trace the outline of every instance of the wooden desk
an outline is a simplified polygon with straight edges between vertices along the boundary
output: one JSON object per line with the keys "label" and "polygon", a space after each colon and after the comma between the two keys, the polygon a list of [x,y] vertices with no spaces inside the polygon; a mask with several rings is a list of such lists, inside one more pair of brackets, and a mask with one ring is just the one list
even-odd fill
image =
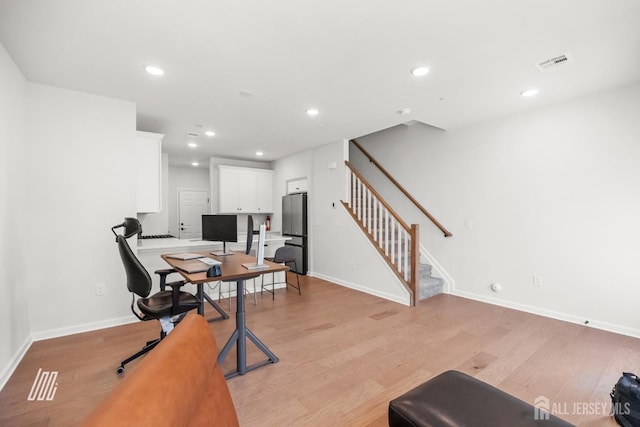
{"label": "wooden desk", "polygon": [[[220,280],[231,281],[235,280],[237,284],[236,297],[237,301],[236,322],[236,328],[216,359],[220,363],[225,359],[234,344],[237,344],[237,370],[225,375],[226,379],[239,375],[243,375],[247,372],[270,363],[275,363],[280,360],[246,327],[245,310],[245,301],[244,292],[245,280],[258,274],[270,273],[289,270],[288,266],[267,261],[263,261],[268,268],[260,269],[246,269],[242,263],[255,263],[256,258],[240,252],[234,252],[234,255],[222,256],[212,255],[208,252],[195,252],[221,262],[221,275],[216,277],[207,277],[206,272],[202,272],[189,274],[179,268],[186,263],[193,263],[193,260],[187,261],[171,258],[166,253],[160,256],[189,282],[198,285],[198,296],[203,305],[204,301],[203,283]],[[267,356],[268,360],[250,366],[246,366],[246,341],[247,337]]]}

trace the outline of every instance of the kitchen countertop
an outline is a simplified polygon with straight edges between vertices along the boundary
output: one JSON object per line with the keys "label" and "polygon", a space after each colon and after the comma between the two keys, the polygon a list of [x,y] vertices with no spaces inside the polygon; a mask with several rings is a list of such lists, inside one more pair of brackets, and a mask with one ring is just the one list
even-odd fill
{"label": "kitchen countertop", "polygon": [[[177,248],[188,248],[196,251],[200,247],[209,247],[222,248],[222,242],[202,241],[204,240],[198,239],[158,238],[160,239],[138,239],[137,244],[137,248],[138,252],[169,249],[173,250]],[[281,233],[275,232],[267,232],[265,235],[265,242],[280,241],[290,240],[291,237],[281,235]],[[239,233],[239,237],[238,242],[227,242],[228,249],[232,245],[241,245],[246,243],[246,239],[244,237],[244,233]],[[253,242],[258,242],[258,235],[253,235]]]}

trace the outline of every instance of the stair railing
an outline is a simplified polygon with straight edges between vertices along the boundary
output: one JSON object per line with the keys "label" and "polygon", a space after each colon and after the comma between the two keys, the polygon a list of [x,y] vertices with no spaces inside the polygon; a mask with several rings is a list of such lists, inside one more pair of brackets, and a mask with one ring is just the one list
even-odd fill
{"label": "stair railing", "polygon": [[350,140],[369,160],[372,163],[401,191],[433,224],[443,232],[445,237],[450,237],[453,235],[433,217],[393,176],[392,176],[387,172],[385,168],[376,161],[355,139]]}
{"label": "stair railing", "polygon": [[407,225],[400,217],[348,161],[344,161],[347,167],[346,182],[347,201],[342,203],[398,277],[410,294],[410,305],[414,307],[419,285],[419,228],[418,224]]}

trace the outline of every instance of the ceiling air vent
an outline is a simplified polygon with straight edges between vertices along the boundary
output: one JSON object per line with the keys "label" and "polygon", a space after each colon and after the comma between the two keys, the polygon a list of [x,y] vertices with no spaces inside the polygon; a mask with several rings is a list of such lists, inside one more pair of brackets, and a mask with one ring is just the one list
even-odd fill
{"label": "ceiling air vent", "polygon": [[564,54],[559,54],[553,57],[539,62],[535,64],[536,68],[541,72],[556,68],[571,62],[573,62],[573,56],[569,53],[562,53]]}
{"label": "ceiling air vent", "polygon": [[200,136],[196,133],[193,133],[192,132],[188,133],[188,136],[191,137],[196,137]]}

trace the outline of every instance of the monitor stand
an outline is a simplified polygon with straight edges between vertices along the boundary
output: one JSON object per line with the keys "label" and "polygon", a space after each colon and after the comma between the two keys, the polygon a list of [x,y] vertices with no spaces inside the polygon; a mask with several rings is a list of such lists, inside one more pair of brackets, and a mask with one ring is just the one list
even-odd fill
{"label": "monitor stand", "polygon": [[209,253],[216,256],[225,256],[232,255],[235,253],[231,252],[227,252],[226,249],[226,242],[223,242],[223,251],[213,251]]}

